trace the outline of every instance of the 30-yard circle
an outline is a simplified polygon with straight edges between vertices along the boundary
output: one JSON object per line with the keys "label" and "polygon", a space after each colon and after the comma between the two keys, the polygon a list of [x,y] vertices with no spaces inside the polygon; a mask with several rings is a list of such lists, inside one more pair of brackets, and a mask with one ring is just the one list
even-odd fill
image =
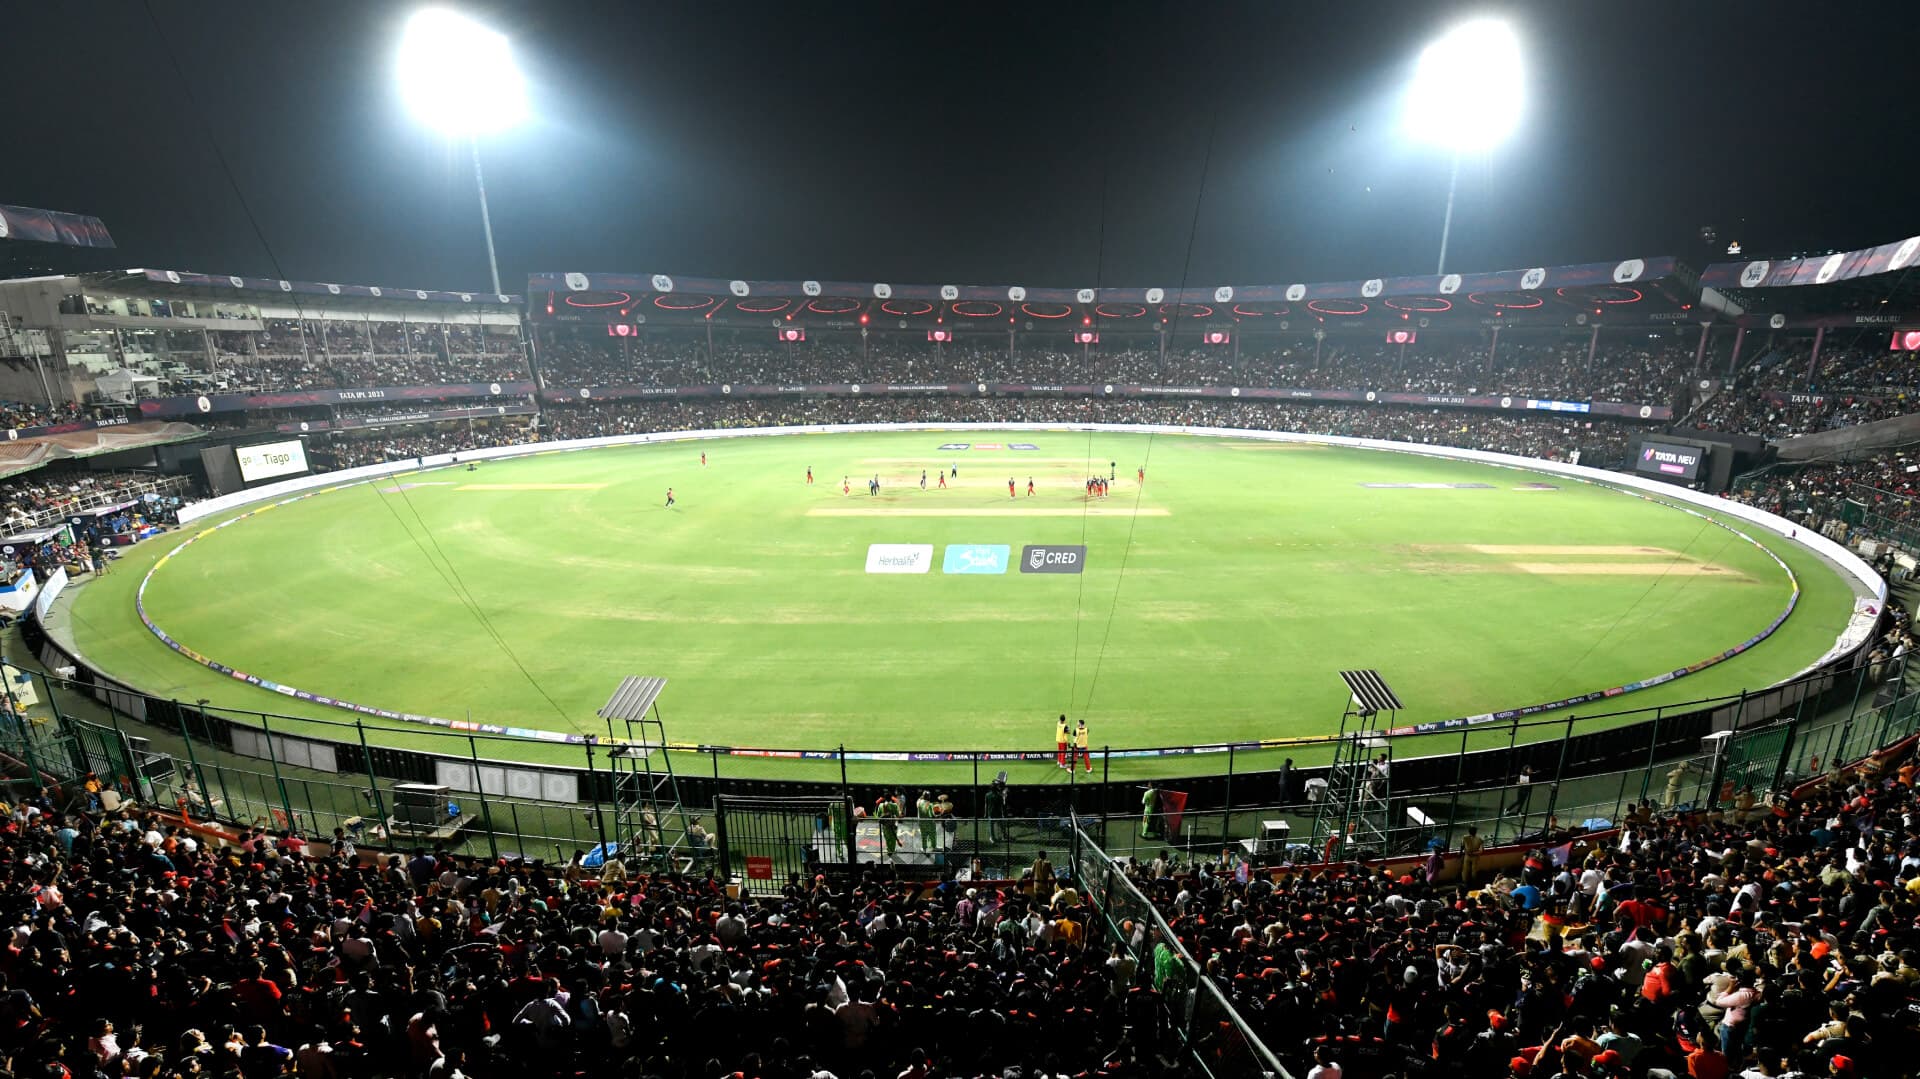
{"label": "30-yard circle", "polygon": [[[148,616],[188,650],[260,679],[378,708],[575,735],[594,731],[593,710],[623,674],[669,676],[678,738],[727,745],[1033,748],[1061,710],[1090,716],[1107,745],[1172,745],[1323,734],[1340,708],[1331,675],[1352,665],[1380,668],[1412,707],[1406,722],[1442,720],[1615,687],[1700,662],[1767,630],[1794,597],[1792,581],[1768,551],[1699,516],[1608,489],[1524,471],[1403,454],[1251,441],[1101,433],[966,431],[763,438],[580,451],[406,475],[317,494],[216,530],[164,560],[144,591]],[[1847,610],[1830,587],[1779,636],[1684,686],[1693,697],[1790,675],[1827,647]],[[1030,572],[1020,558],[1034,549],[1086,549],[1082,572]],[[229,680],[216,700],[277,710],[295,702]],[[871,571],[876,544],[927,551],[908,571]],[[138,663],[191,666],[156,643]],[[93,656],[140,684],[140,669]],[[1104,498],[1085,489],[1096,472],[1110,483]]]}

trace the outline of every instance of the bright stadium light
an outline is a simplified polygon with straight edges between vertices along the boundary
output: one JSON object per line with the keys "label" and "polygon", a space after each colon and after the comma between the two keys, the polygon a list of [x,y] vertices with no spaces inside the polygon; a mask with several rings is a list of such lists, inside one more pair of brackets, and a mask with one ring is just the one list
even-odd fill
{"label": "bright stadium light", "polygon": [[400,94],[407,108],[419,122],[450,137],[469,141],[479,195],[493,289],[497,296],[501,290],[478,147],[478,136],[503,131],[524,121],[528,111],[524,79],[514,61],[507,37],[451,9],[431,8],[419,11],[408,20],[401,38],[398,68]]}
{"label": "bright stadium light", "polygon": [[1427,47],[1420,55],[1407,94],[1403,123],[1411,138],[1449,150],[1453,158],[1437,273],[1443,274],[1460,154],[1488,150],[1512,134],[1520,119],[1525,93],[1519,41],[1511,26],[1497,19],[1477,19],[1458,25]]}
{"label": "bright stadium light", "polygon": [[451,137],[470,137],[502,131],[525,120],[527,109],[524,80],[512,56],[507,37],[450,9],[430,8],[415,13],[404,27],[399,54],[399,80],[402,99],[418,121]]}

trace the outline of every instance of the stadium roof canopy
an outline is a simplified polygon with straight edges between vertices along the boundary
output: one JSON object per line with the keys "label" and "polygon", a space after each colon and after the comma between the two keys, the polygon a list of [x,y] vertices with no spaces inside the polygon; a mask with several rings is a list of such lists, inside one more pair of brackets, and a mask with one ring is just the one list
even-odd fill
{"label": "stadium roof canopy", "polygon": [[1434,327],[1512,324],[1583,326],[1595,321],[1634,323],[1693,321],[1702,293],[1695,273],[1671,257],[1553,267],[1538,267],[1473,274],[1423,275],[1312,284],[1118,288],[901,284],[839,281],[751,281],[650,274],[538,273],[527,279],[534,319],[560,322],[760,325],[795,323],[816,325],[947,326],[961,329],[994,327],[1147,330],[1168,324],[1222,327],[1234,324],[1295,331],[1337,326]]}
{"label": "stadium roof canopy", "polygon": [[326,300],[385,301],[414,305],[425,303],[483,307],[518,306],[522,298],[514,295],[296,281],[232,275],[216,275],[172,270],[132,269],[124,271],[81,275],[85,284],[111,294],[170,299],[183,297],[218,301],[298,303],[302,297],[318,297]]}
{"label": "stadium roof canopy", "polygon": [[1701,274],[1702,284],[1724,293],[1751,310],[1766,312],[1763,323],[1780,314],[1791,323],[1811,318],[1832,325],[1904,325],[1920,319],[1920,235],[1859,250],[1800,257],[1711,264]]}
{"label": "stadium roof canopy", "polygon": [[0,240],[22,240],[76,247],[99,248],[114,248],[114,243],[104,223],[97,217],[87,215],[0,204]]}

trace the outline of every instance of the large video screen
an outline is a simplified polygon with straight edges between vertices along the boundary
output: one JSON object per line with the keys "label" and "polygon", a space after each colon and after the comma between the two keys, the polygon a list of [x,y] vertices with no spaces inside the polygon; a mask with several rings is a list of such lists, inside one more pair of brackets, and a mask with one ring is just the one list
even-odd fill
{"label": "large video screen", "polygon": [[298,439],[282,442],[268,443],[235,448],[240,475],[244,482],[251,484],[262,480],[308,472],[308,468],[303,445]]}
{"label": "large video screen", "polygon": [[1636,465],[1637,471],[1666,478],[1692,480],[1697,478],[1706,453],[1703,448],[1647,441],[1642,441]]}

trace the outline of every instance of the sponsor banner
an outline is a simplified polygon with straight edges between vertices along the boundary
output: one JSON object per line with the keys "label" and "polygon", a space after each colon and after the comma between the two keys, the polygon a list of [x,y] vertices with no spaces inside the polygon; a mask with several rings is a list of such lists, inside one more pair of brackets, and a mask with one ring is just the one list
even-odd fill
{"label": "sponsor banner", "polygon": [[234,448],[241,479],[249,484],[272,478],[303,473],[308,470],[304,444],[297,439],[280,442],[259,444]]}
{"label": "sponsor banner", "polygon": [[1015,451],[1036,451],[1040,448],[1035,444],[1021,442],[1023,443],[1011,443],[1007,444],[1007,449]]}
{"label": "sponsor banner", "polygon": [[955,452],[968,450],[970,447],[970,443],[945,443],[938,447],[938,452]]}
{"label": "sponsor banner", "polygon": [[1811,406],[1817,408],[1826,406],[1828,400],[1826,395],[1818,394],[1769,392],[1762,396],[1771,404],[1776,405]]}
{"label": "sponsor banner", "polygon": [[1256,399],[1287,399],[1356,402],[1367,400],[1365,392],[1360,390],[1334,390],[1282,387],[1273,388],[1241,388],[1237,396]]}
{"label": "sponsor banner", "polygon": [[1674,418],[1671,406],[1637,403],[1593,401],[1591,405],[1591,414],[1626,418],[1665,421]]}
{"label": "sponsor banner", "polygon": [[99,420],[77,420],[56,424],[7,430],[5,436],[9,441],[42,437],[121,426],[133,421],[127,417],[116,417]]}
{"label": "sponsor banner", "polygon": [[1386,392],[1373,393],[1369,398],[1379,403],[1402,404],[1449,407],[1473,407],[1500,408],[1500,398],[1491,396],[1479,396]]}
{"label": "sponsor banner", "polygon": [[160,534],[163,530],[155,526],[145,526],[138,529],[126,532],[103,535],[97,538],[97,542],[107,546],[115,546],[124,547],[131,546],[147,538]]}
{"label": "sponsor banner", "polygon": [[932,564],[933,548],[932,544],[908,544],[887,543],[870,545],[866,556],[865,571],[870,574],[923,574],[929,572]]}
{"label": "sponsor banner", "polygon": [[509,405],[480,406],[399,413],[356,419],[302,421],[278,424],[275,429],[284,432],[295,433],[368,428],[416,423],[509,416],[530,415],[537,411],[534,405],[518,403]]}
{"label": "sponsor banner", "polygon": [[21,240],[90,248],[114,248],[115,244],[102,220],[92,216],[9,205],[0,205],[0,239]]}
{"label": "sponsor banner", "polygon": [[944,549],[943,574],[1004,574],[1007,570],[1010,547],[1006,545],[952,544]]}
{"label": "sponsor banner", "polygon": [[1087,548],[1083,545],[1029,545],[1024,547],[1020,561],[1021,573],[1080,573],[1084,570]]}
{"label": "sponsor banner", "polygon": [[44,620],[54,601],[67,586],[68,580],[64,567],[58,567],[42,584],[39,592],[34,601],[34,609],[37,617]]}
{"label": "sponsor banner", "polygon": [[1648,441],[1643,441],[1635,465],[1636,471],[1666,477],[1676,477],[1688,480],[1696,479],[1706,452],[1701,448]]}
{"label": "sponsor banner", "polygon": [[34,572],[30,568],[22,570],[20,574],[12,583],[0,584],[0,609],[15,614],[23,612],[32,605],[39,592],[39,585]]}
{"label": "sponsor banner", "polygon": [[1148,386],[1135,384],[1061,385],[1015,383],[987,383],[967,385],[804,384],[792,385],[731,384],[681,387],[601,386],[548,388],[539,395],[549,401],[613,400],[640,397],[753,397],[795,395],[826,396],[881,393],[895,393],[931,396],[978,396],[983,385],[988,394],[1010,396],[1030,395],[1182,397],[1209,399],[1298,400],[1408,404],[1432,407],[1502,409],[1523,408],[1656,420],[1672,419],[1669,406],[1618,402],[1529,402],[1523,398],[1482,395],[1440,395],[1290,387]]}
{"label": "sponsor banner", "polygon": [[187,395],[143,400],[138,405],[143,416],[160,418],[272,408],[294,408],[366,401],[419,400],[464,397],[524,397],[535,392],[534,383],[525,380],[489,383],[455,383],[421,386],[379,387],[343,390],[319,390],[258,394]]}

